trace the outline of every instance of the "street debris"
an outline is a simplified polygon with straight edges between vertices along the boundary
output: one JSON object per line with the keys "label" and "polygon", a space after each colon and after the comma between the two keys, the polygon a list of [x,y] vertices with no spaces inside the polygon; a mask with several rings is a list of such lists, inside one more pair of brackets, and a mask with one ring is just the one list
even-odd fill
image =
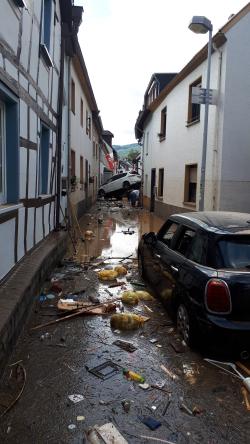
{"label": "street debris", "polygon": [[[225,372],[230,374],[234,377],[241,380],[243,384],[250,394],[250,377],[244,377],[237,369],[235,364],[230,362],[226,362],[218,361],[206,358],[204,360],[219,368]],[[232,372],[224,368],[223,366],[231,367],[234,371],[235,373]]]}
{"label": "street debris", "polygon": [[76,429],[76,425],[74,424],[69,424],[68,427],[69,430],[73,430]]}
{"label": "street debris", "polygon": [[142,423],[146,425],[149,428],[154,431],[155,430],[161,426],[161,422],[151,417],[146,417],[138,416],[138,417]]}
{"label": "street debris", "polygon": [[150,339],[149,342],[152,342],[150,343],[154,344],[158,342],[158,339],[154,338]]}
{"label": "street debris", "polygon": [[112,269],[104,269],[106,270],[102,270],[97,273],[100,280],[105,281],[111,281],[117,278],[118,276],[118,272]]}
{"label": "street debris", "polygon": [[112,377],[119,372],[120,372],[121,367],[109,360],[102,364],[91,369],[87,366],[85,366],[89,373],[91,373],[101,379],[105,380],[111,377]]}
{"label": "street debris", "polygon": [[118,314],[113,314],[111,317],[110,324],[111,322],[111,327],[115,329],[126,330],[132,330],[137,329],[143,325],[143,324],[151,318],[147,317],[141,316],[131,313],[116,313]]}
{"label": "street debris", "polygon": [[118,275],[125,276],[127,273],[127,268],[125,268],[125,267],[121,265],[122,266],[117,266],[116,265],[115,270],[118,274]]}
{"label": "street debris", "polygon": [[123,369],[123,374],[128,380],[132,380],[138,382],[143,383],[145,382],[145,378],[139,374],[133,371],[127,369]]}
{"label": "street debris", "polygon": [[170,405],[171,401],[170,399],[169,399],[166,404],[164,408],[163,407],[162,416],[165,416]]}
{"label": "street debris", "polygon": [[73,394],[68,396],[69,400],[73,402],[75,404],[80,402],[84,400],[84,399],[83,395],[79,394]]}
{"label": "street debris", "polygon": [[174,380],[178,379],[178,376],[176,375],[166,367],[163,365],[160,366],[160,367],[170,378]]}
{"label": "street debris", "polygon": [[127,413],[130,411],[131,403],[129,400],[123,400],[121,404],[122,404],[123,410]]}
{"label": "street debris", "polygon": [[85,416],[78,415],[80,416],[76,416],[78,417],[76,418],[78,422],[83,421],[85,420]]}
{"label": "street debris", "polygon": [[[21,397],[25,387],[26,383],[26,377],[27,379],[25,367],[20,363],[16,364],[12,364],[11,366],[11,370],[9,378],[9,380],[13,377],[15,378],[15,381],[19,382],[20,380],[22,381],[22,385],[20,390],[18,394],[14,399],[14,400],[10,402],[9,406],[1,413],[0,418],[0,419],[8,412],[9,412]],[[13,375],[13,367],[14,369],[15,374]]]}
{"label": "street debris", "polygon": [[190,415],[191,416],[193,416],[193,411],[187,406],[182,401],[179,406],[180,410],[181,410]]}
{"label": "street debris", "polygon": [[136,348],[133,344],[126,341],[121,340],[117,340],[113,342],[113,344],[121,348],[126,351],[131,353],[137,350],[137,346]]}
{"label": "street debris", "polygon": [[167,444],[177,444],[171,441],[164,440],[159,438],[148,436],[143,435],[139,435],[139,437],[143,439],[147,439],[153,441],[159,442]]}
{"label": "street debris", "polygon": [[136,293],[137,292],[132,291],[128,290],[130,291],[124,291],[122,294],[121,299],[123,303],[130,305],[137,305],[139,301],[139,299]]}
{"label": "street debris", "polygon": [[247,410],[250,411],[250,403],[248,397],[248,392],[245,387],[242,386],[241,389],[245,404]]}
{"label": "street debris", "polygon": [[87,435],[88,443],[91,444],[102,444],[106,443],[107,444],[111,443],[118,444],[128,444],[128,443],[113,424],[114,423],[108,423],[101,426],[95,425],[93,428],[88,431]]}
{"label": "street debris", "polygon": [[137,385],[144,390],[146,390],[151,386],[147,383],[141,383]]}
{"label": "street debris", "polygon": [[184,353],[186,351],[184,346],[182,345],[181,341],[175,340],[174,339],[170,341],[170,344],[172,348],[177,352],[175,353]]}

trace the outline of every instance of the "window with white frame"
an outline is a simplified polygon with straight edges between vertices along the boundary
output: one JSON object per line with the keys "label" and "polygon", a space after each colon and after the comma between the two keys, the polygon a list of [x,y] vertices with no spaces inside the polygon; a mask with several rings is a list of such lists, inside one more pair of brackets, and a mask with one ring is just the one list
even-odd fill
{"label": "window with white frame", "polygon": [[4,203],[5,201],[5,172],[6,166],[5,162],[6,154],[5,155],[6,147],[5,124],[5,106],[3,102],[0,102],[0,204]]}

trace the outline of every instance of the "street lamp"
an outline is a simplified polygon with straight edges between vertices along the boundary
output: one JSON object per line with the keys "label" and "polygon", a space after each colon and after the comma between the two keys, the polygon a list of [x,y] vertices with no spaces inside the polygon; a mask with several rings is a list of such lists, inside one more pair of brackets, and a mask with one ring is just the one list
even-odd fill
{"label": "street lamp", "polygon": [[195,33],[200,34],[204,34],[209,32],[208,50],[207,63],[207,75],[206,84],[205,107],[204,119],[203,140],[202,156],[201,165],[200,189],[199,206],[199,210],[202,211],[204,210],[204,202],[205,180],[206,165],[207,143],[208,124],[209,102],[210,76],[211,64],[212,42],[212,32],[213,28],[212,24],[210,20],[203,16],[194,16],[191,21],[189,25],[189,29]]}

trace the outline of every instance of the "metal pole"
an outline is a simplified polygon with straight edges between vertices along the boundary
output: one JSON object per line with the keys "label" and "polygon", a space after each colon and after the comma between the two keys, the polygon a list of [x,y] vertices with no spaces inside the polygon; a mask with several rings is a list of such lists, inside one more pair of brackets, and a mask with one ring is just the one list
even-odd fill
{"label": "metal pole", "polygon": [[203,141],[202,155],[201,166],[200,188],[199,211],[204,211],[204,199],[205,183],[206,161],[207,147],[208,125],[209,103],[210,76],[211,63],[212,41],[212,28],[209,32],[208,52],[207,63],[207,75],[206,90],[206,94],[205,111],[204,118]]}

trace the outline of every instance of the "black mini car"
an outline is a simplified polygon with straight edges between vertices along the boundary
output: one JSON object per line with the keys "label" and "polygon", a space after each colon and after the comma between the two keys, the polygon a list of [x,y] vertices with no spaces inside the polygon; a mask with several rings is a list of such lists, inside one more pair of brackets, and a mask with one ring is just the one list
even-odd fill
{"label": "black mini car", "polygon": [[250,354],[250,214],[227,212],[191,212],[171,216],[162,227],[157,234],[151,232],[143,235],[138,248],[138,254],[139,270],[142,276],[147,279],[172,312],[176,315],[177,326],[187,344],[192,346],[203,331],[206,336],[215,340],[223,339],[227,343],[240,349],[245,358]]}

